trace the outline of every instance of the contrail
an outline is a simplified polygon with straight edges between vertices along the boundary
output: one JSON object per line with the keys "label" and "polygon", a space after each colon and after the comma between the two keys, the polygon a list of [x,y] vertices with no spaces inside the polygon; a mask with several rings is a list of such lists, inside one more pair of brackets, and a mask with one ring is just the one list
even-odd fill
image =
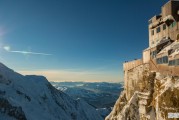
{"label": "contrail", "polygon": [[53,54],[41,53],[36,52],[22,51],[12,51],[10,46],[5,46],[3,47],[5,51],[6,50],[7,52],[18,53],[28,55],[32,54],[30,55],[43,55],[48,56]]}
{"label": "contrail", "polygon": [[8,51],[10,52],[17,53],[26,54],[39,55],[48,55],[46,56],[51,55],[53,54],[40,53],[34,52],[22,51]]}

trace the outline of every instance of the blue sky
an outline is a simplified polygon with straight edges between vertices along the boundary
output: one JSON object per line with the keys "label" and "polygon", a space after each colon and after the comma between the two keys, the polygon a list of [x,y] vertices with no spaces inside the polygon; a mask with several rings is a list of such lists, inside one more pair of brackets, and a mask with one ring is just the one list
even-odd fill
{"label": "blue sky", "polygon": [[161,6],[168,1],[166,0],[152,0],[148,1],[140,0],[130,0],[126,1],[116,0],[37,0],[20,0],[16,1],[12,0],[0,0],[0,61],[18,72],[25,74],[33,74],[44,75],[51,81],[95,81],[118,82],[123,80],[122,62],[131,60],[142,57],[142,50],[148,47],[148,20],[153,16],[160,13]]}

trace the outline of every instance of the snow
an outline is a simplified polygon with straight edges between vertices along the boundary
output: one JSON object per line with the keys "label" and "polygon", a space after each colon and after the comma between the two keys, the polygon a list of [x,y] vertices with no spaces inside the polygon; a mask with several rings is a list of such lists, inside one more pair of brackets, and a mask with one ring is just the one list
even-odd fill
{"label": "snow", "polygon": [[108,116],[111,111],[111,109],[103,108],[100,108],[96,109],[99,114],[105,118],[107,116],[107,114]]}
{"label": "snow", "polygon": [[139,104],[146,105],[147,104],[147,100],[146,100],[143,99],[139,101]]}
{"label": "snow", "polygon": [[150,90],[149,92],[138,92],[138,94],[147,96],[151,94]]}
{"label": "snow", "polygon": [[125,120],[125,114],[129,112],[127,112],[129,109],[131,104],[135,104],[134,105],[136,104],[137,96],[138,93],[137,90],[128,102],[123,108],[120,114],[117,115],[117,119],[120,120]]}
{"label": "snow", "polygon": [[[157,101],[156,106],[156,113],[159,113],[159,96],[157,92],[157,95],[156,100],[157,98],[156,103]],[[159,120],[159,116],[158,115],[160,114],[157,114],[157,120]],[[158,93],[158,90],[157,91]]]}
{"label": "snow", "polygon": [[60,86],[56,87],[57,89],[63,91],[63,92],[67,90],[67,87],[58,87]]}
{"label": "snow", "polygon": [[159,96],[161,96],[164,92],[170,88],[172,89],[175,88],[179,88],[179,81],[178,80],[174,82],[176,83],[173,83],[171,79],[173,78],[170,76],[168,76],[166,77],[161,80],[160,80],[162,84],[160,88],[164,87],[164,89],[161,89],[159,93]]}
{"label": "snow", "polygon": [[168,51],[173,48],[179,44],[176,40],[175,42],[174,42],[160,51],[158,54],[164,53]]}
{"label": "snow", "polygon": [[[138,113],[142,120],[143,119],[153,120],[157,119],[158,120],[162,120],[166,119],[168,117],[164,115],[167,112],[174,111],[178,111],[179,109],[179,108],[176,108],[175,104],[177,104],[176,101],[177,99],[178,91],[173,91],[179,88],[179,77],[176,76],[164,75],[158,72],[156,73],[156,77],[153,79],[155,83],[154,84],[154,90],[153,88],[147,92],[141,92],[135,91],[130,100],[126,101],[126,102],[125,106],[121,106],[120,101],[119,101],[122,97],[120,96],[115,105],[112,112],[111,113],[106,119],[106,120],[110,120],[114,119],[119,120],[127,120],[127,117],[130,117],[130,119],[134,119],[139,120],[138,115]],[[169,102],[170,102],[171,98],[167,98],[167,96],[165,95],[171,94],[167,92],[171,90],[172,91],[173,89],[172,97],[175,97],[176,99],[173,103],[173,101],[171,101],[171,106]],[[126,87],[128,87],[132,90],[135,86],[132,84],[128,86]],[[160,101],[164,102],[163,101],[162,99],[164,99],[168,100],[161,104],[163,105],[163,106],[159,105]],[[132,72],[131,79],[137,76],[134,74],[134,72]],[[126,91],[126,97],[128,93]],[[133,110],[135,111],[133,113],[132,109]],[[137,109],[133,109],[134,108],[135,108]]]}
{"label": "snow", "polygon": [[140,105],[139,109],[139,113],[142,114],[146,114],[146,107],[144,105]]}
{"label": "snow", "polygon": [[[74,100],[67,95],[60,91],[56,89],[49,83],[45,77],[32,75],[26,76],[21,75],[8,68],[2,64],[0,62],[0,74],[4,77],[0,78],[0,91],[5,91],[5,94],[0,94],[0,98],[6,99],[9,103],[12,106],[17,107],[21,107],[24,113],[27,120],[70,120],[74,119],[81,120],[102,120],[102,117],[97,113],[95,109],[84,101],[80,100]],[[7,114],[3,113],[0,112],[0,119],[13,120],[13,118],[8,116]]]}
{"label": "snow", "polygon": [[168,51],[172,49],[175,51],[169,56],[173,58],[174,58],[176,54],[179,54],[179,42],[176,41],[174,42],[160,51],[158,54],[166,53]]}
{"label": "snow", "polygon": [[[159,97],[163,94],[168,90],[170,89],[173,90],[175,88],[179,88],[179,81],[177,80],[171,80],[176,78],[172,77],[174,76],[161,76],[164,77],[160,80],[159,77],[158,79],[161,83],[161,84],[160,88],[156,88],[156,90],[159,90],[155,99],[156,99],[156,114],[157,120],[163,119],[162,115],[161,117],[161,112],[159,107]],[[169,110],[176,110],[176,108],[166,107],[160,106],[162,109]],[[157,77],[158,77],[161,75],[160,73],[157,73]],[[165,104],[167,103],[162,103]]]}
{"label": "snow", "polygon": [[141,98],[148,99],[149,95],[151,94],[149,90],[149,92],[138,92],[137,90],[137,95]]}

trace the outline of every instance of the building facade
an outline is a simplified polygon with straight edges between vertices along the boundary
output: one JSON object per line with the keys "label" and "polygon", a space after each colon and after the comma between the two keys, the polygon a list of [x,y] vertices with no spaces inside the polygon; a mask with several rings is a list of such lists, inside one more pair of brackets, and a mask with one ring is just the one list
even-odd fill
{"label": "building facade", "polygon": [[[179,0],[171,0],[166,3],[166,4],[162,6],[161,10],[161,14],[157,15],[156,15],[149,20],[148,30],[149,32],[149,47],[144,50],[143,51],[143,55],[142,59],[134,60],[129,62],[125,62],[123,65],[124,73],[124,78],[125,88],[128,93],[132,92],[128,86],[129,86],[137,81],[132,81],[133,78],[129,79],[130,75],[130,71],[136,71],[140,66],[141,68],[142,69],[140,70],[145,72],[144,68],[142,68],[142,66],[146,66],[147,65],[150,71],[159,72],[162,74],[175,76],[179,76]],[[128,100],[130,97],[129,95]]]}
{"label": "building facade", "polygon": [[179,76],[179,29],[179,1],[177,0],[169,0],[161,9],[161,14],[157,15],[156,15],[149,20],[149,24],[148,28],[149,34],[149,47],[143,51],[143,63],[147,63],[150,64],[150,69],[154,71],[163,73],[164,74],[168,74],[175,75]]}
{"label": "building facade", "polygon": [[150,48],[157,46],[158,42],[159,44],[161,40],[166,39],[170,39],[174,41],[177,40],[179,40],[179,1],[175,0],[171,0],[165,4],[161,9],[161,14],[157,15],[156,15],[149,20],[149,28],[148,26],[149,34],[149,47],[152,47]]}

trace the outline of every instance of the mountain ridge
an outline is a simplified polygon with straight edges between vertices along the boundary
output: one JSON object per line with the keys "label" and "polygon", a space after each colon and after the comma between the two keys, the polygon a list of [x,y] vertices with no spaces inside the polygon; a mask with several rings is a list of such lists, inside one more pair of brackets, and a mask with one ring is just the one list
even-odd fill
{"label": "mountain ridge", "polygon": [[4,65],[5,64],[0,63],[0,118],[4,119],[5,118],[8,120],[63,120],[102,120],[101,116],[97,113],[95,109],[84,101],[82,100],[75,100],[70,97],[64,93],[59,91],[51,85],[48,81],[44,76],[40,76],[32,75],[24,76],[10,69]]}

